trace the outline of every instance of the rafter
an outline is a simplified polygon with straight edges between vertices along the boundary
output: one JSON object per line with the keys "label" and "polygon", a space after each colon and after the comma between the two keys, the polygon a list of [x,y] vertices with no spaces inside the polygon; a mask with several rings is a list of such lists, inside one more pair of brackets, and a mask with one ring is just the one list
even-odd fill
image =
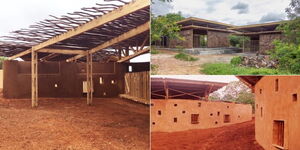
{"label": "rafter", "polygon": [[56,43],[70,38],[95,28],[117,19],[124,16],[132,13],[139,10],[147,7],[151,4],[149,0],[137,0],[114,10],[109,13],[105,14],[100,17],[96,18],[93,20],[87,23],[75,28],[68,31],[67,32],[54,37],[31,48],[13,56],[9,58],[10,60],[18,58],[28,54],[32,52],[32,51],[36,51]]}
{"label": "rafter", "polygon": [[147,48],[136,52],[132,55],[124,57],[118,61],[116,62],[120,63],[125,62],[136,57],[149,52],[150,50],[150,48]]}
{"label": "rafter", "polygon": [[57,49],[40,49],[42,50],[38,50],[37,52],[50,53],[64,54],[69,55],[80,54],[84,54],[87,52],[83,50],[71,50]]}
{"label": "rafter", "polygon": [[94,53],[102,50],[117,43],[121,42],[128,39],[140,34],[149,30],[150,26],[150,21],[149,21],[144,24],[139,26],[138,27],[127,32],[121,35],[106,42],[94,48],[89,50],[88,53],[87,53],[83,55],[78,55],[67,60],[67,62],[74,61],[78,59],[87,55],[88,54],[92,54]]}

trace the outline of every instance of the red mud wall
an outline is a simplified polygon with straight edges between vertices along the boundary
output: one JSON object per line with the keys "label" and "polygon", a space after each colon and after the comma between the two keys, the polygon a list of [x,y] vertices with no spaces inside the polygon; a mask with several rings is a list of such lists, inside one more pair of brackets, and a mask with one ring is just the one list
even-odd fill
{"label": "red mud wall", "polygon": [[[183,131],[193,129],[204,129],[224,126],[243,122],[248,121],[252,119],[252,109],[251,105],[239,104],[230,103],[222,102],[204,101],[188,100],[152,100],[151,105],[151,132],[170,132]],[[199,124],[192,124],[192,114],[199,114],[198,120]],[[228,123],[224,123],[225,115],[229,115],[230,120]],[[174,122],[174,118],[177,118],[177,122]]]}
{"label": "red mud wall", "polygon": [[207,47],[210,48],[227,47],[231,46],[230,45],[229,38],[227,37],[231,34],[225,32],[211,31],[207,31],[207,38],[208,36],[207,43]]}
{"label": "red mud wall", "polygon": [[185,40],[180,40],[176,39],[174,40],[170,40],[169,47],[172,48],[177,48],[177,46],[180,46],[184,48],[193,48],[193,31],[192,29],[190,30],[186,30],[180,31],[180,35],[183,37],[184,37]]}
{"label": "red mud wall", "polygon": [[[41,62],[38,64],[39,78],[38,76],[39,92],[39,97],[83,97],[83,81],[86,81],[86,64],[84,63],[51,62]],[[138,71],[149,70],[146,66],[150,66],[146,64],[128,64],[106,63],[93,63],[93,73],[94,97],[116,97],[120,94],[124,93],[124,76],[127,71],[128,73],[128,66],[132,66],[133,72]],[[3,75],[4,80],[3,87],[3,96],[6,98],[31,98],[31,62],[5,61],[3,67],[4,72]],[[100,76],[103,80],[103,84],[100,84]],[[110,82],[114,79],[114,85]]]}
{"label": "red mud wall", "polygon": [[[274,121],[284,121],[284,149],[294,150],[298,150],[300,147],[300,141],[299,143],[300,134],[300,76],[265,76],[256,84],[255,89],[256,100],[255,125],[256,139],[263,148],[267,150],[279,150],[273,145],[277,142],[273,139],[275,135],[274,130]],[[276,91],[276,80],[278,80],[278,91]],[[297,94],[297,98],[295,100],[295,94]]]}

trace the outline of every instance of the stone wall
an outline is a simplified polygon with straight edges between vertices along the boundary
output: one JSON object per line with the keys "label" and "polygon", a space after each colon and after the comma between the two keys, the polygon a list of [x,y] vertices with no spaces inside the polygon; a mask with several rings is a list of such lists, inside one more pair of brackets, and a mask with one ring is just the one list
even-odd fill
{"label": "stone wall", "polygon": [[169,43],[169,48],[177,48],[177,46],[180,46],[184,48],[193,48],[193,31],[192,29],[190,30],[186,30],[180,31],[180,35],[183,37],[184,37],[185,40],[181,41],[183,40],[174,39],[176,40],[170,40]]}
{"label": "stone wall", "polygon": [[210,48],[227,47],[231,46],[230,45],[229,38],[227,37],[231,34],[230,33],[215,31],[208,31],[207,34],[208,38],[207,43],[207,47]]}
{"label": "stone wall", "polygon": [[264,54],[269,50],[273,49],[274,48],[273,41],[277,39],[282,39],[283,37],[283,35],[281,34],[263,34],[259,36],[259,52],[263,54]]}

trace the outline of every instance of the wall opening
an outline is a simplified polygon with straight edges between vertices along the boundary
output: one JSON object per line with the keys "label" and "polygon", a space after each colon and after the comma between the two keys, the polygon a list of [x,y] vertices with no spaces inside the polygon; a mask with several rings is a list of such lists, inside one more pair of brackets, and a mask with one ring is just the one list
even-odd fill
{"label": "wall opening", "polygon": [[191,124],[199,124],[199,114],[191,114]]}
{"label": "wall opening", "polygon": [[174,123],[177,123],[177,118],[175,118],[173,119]]}
{"label": "wall opening", "polygon": [[177,107],[177,104],[174,104],[174,107]]}
{"label": "wall opening", "polygon": [[116,84],[116,81],[115,80],[111,80],[111,84]]}
{"label": "wall opening", "polygon": [[217,112],[217,115],[220,116],[220,112]]}
{"label": "wall opening", "polygon": [[182,111],[183,114],[187,113],[185,112],[187,111]]}
{"label": "wall opening", "polygon": [[133,67],[131,66],[129,66],[128,69],[129,72],[132,72],[133,71]]}
{"label": "wall opening", "polygon": [[155,125],[155,122],[152,122],[152,125]]}
{"label": "wall opening", "polygon": [[160,109],[158,112],[158,115],[161,115],[162,113]]}
{"label": "wall opening", "polygon": [[279,79],[276,79],[275,82],[275,91],[277,92],[279,89]]}
{"label": "wall opening", "polygon": [[224,123],[230,123],[231,119],[230,120],[230,115],[226,114],[224,116]]}
{"label": "wall opening", "polygon": [[262,94],[262,89],[260,89],[260,94]]}
{"label": "wall opening", "polygon": [[215,122],[216,126],[218,123],[216,120]]}
{"label": "wall opening", "polygon": [[213,113],[211,113],[210,116],[213,116]]}
{"label": "wall opening", "polygon": [[292,98],[294,102],[296,102],[298,98],[297,95],[298,94],[293,94],[292,97],[294,98]]}
{"label": "wall opening", "polygon": [[262,118],[263,116],[263,107],[261,107],[260,112]]}
{"label": "wall opening", "polygon": [[58,84],[55,84],[54,87],[57,88],[58,86]]}
{"label": "wall opening", "polygon": [[284,147],[284,121],[274,120],[273,125],[273,144],[277,145],[281,147]]}
{"label": "wall opening", "polygon": [[201,103],[199,101],[198,106],[199,107],[201,107]]}
{"label": "wall opening", "polygon": [[229,108],[229,106],[226,107]]}
{"label": "wall opening", "polygon": [[104,84],[103,77],[100,77],[99,79],[99,83],[102,84]]}

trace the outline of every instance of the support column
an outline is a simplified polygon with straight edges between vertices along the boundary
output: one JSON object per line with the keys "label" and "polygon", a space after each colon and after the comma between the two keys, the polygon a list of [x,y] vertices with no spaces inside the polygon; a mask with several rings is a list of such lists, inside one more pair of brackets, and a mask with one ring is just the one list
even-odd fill
{"label": "support column", "polygon": [[32,96],[32,107],[37,107],[38,105],[38,53],[34,51],[32,51],[31,54],[32,54],[31,63],[31,73],[32,81],[31,79],[32,84],[31,88]]}
{"label": "support column", "polygon": [[92,54],[88,54],[87,57],[86,67],[87,69],[86,68],[87,74],[86,72],[87,76],[87,104],[90,105],[92,104],[93,96],[93,80],[92,76],[93,78],[92,63]]}

